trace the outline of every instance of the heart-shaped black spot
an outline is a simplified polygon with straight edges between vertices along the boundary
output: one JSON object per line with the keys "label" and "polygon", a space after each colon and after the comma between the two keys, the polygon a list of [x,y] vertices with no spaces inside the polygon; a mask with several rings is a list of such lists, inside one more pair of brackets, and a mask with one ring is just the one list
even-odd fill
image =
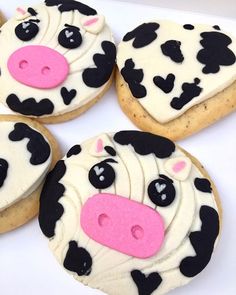
{"label": "heart-shaped black spot", "polygon": [[150,274],[147,276],[140,271],[139,270],[135,270],[131,272],[131,275],[138,289],[139,295],[151,295],[153,291],[154,291],[158,288],[162,281],[162,279],[160,275],[156,272],[154,272]]}
{"label": "heart-shaped black spot", "polygon": [[74,89],[73,89],[69,91],[68,90],[66,87],[62,87],[61,90],[61,95],[63,99],[65,105],[69,105],[71,102],[75,97],[77,93],[78,92]]}
{"label": "heart-shaped black spot", "polygon": [[172,91],[174,87],[175,75],[171,73],[167,75],[166,79],[160,76],[155,76],[153,79],[154,84],[158,87],[164,92],[166,93],[166,94],[171,92]]}

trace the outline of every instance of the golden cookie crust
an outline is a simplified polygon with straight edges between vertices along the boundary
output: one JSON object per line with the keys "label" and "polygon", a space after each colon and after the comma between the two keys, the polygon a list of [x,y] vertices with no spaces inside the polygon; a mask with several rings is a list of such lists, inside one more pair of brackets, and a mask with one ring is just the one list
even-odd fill
{"label": "golden cookie crust", "polygon": [[[39,199],[43,184],[41,184],[31,195],[24,199],[23,199],[4,210],[0,212],[0,234],[10,231],[17,228],[26,223],[38,214],[39,206]],[[46,137],[49,142],[52,149],[52,160],[50,170],[53,168],[56,163],[61,157],[61,152],[58,144],[56,140],[49,130],[45,127],[36,121],[21,116],[9,115],[0,115],[0,122],[5,121],[17,122],[21,122],[26,124],[36,129]]]}
{"label": "golden cookie crust", "polygon": [[124,112],[136,126],[142,130],[146,131],[169,138],[174,141],[182,139],[187,137],[214,123],[232,112],[236,110],[236,81],[228,87],[214,96],[203,102],[193,107],[177,118],[167,123],[163,124],[156,121],[141,105],[136,98],[134,98],[127,84],[118,70],[116,72],[116,87],[120,106]]}

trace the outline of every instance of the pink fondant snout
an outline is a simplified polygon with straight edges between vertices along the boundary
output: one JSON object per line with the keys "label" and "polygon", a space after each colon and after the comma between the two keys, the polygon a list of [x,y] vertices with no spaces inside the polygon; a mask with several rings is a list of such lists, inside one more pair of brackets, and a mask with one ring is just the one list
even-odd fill
{"label": "pink fondant snout", "polygon": [[133,257],[142,258],[147,258],[155,255],[161,248],[164,238],[164,225],[161,216],[153,209],[147,206],[120,196],[111,194],[97,194],[87,200],[82,209],[80,218],[81,226],[84,231],[90,238],[103,245]]}
{"label": "pink fondant snout", "polygon": [[36,46],[32,45],[32,46],[23,47],[17,50],[9,57],[8,62],[8,69],[12,77],[19,82],[23,84],[34,88],[45,89],[49,89],[54,88],[62,84],[67,77],[69,72],[69,65],[65,57],[58,52],[48,47],[42,46]]}

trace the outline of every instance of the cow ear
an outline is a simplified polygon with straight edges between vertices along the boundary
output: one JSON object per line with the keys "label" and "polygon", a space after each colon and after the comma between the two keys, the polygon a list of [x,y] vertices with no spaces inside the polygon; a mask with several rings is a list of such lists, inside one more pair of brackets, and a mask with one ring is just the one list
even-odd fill
{"label": "cow ear", "polygon": [[87,16],[82,18],[81,20],[81,24],[85,31],[86,31],[93,34],[97,34],[101,32],[105,24],[105,19],[103,15],[94,15],[92,16]]}
{"label": "cow ear", "polygon": [[99,157],[105,157],[109,156],[109,154],[106,150],[107,145],[108,146],[113,147],[113,145],[111,141],[107,135],[105,134],[103,134],[99,136],[92,142],[90,149],[90,153],[92,156]]}
{"label": "cow ear", "polygon": [[192,164],[189,158],[185,157],[175,157],[177,158],[173,158],[166,161],[164,167],[167,173],[172,177],[177,180],[183,181],[187,179],[191,171],[192,165]]}
{"label": "cow ear", "polygon": [[29,17],[30,17],[30,13],[27,11],[28,10],[22,7],[18,7],[16,10],[15,19],[21,21]]}

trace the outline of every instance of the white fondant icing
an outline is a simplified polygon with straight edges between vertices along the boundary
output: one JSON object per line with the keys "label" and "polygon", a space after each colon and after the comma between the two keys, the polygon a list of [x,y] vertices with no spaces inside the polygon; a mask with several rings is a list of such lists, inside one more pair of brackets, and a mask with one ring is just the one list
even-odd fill
{"label": "white fondant icing", "polygon": [[[14,130],[14,126],[17,122],[0,122],[0,159],[3,159],[8,162],[9,168],[8,166],[7,174],[6,178],[3,184],[0,188],[0,211],[4,210],[20,200],[27,197],[39,187],[42,183],[51,163],[51,153],[47,160],[43,163],[39,165],[33,165],[30,163],[31,153],[27,149],[27,145],[30,140],[26,138],[20,141],[11,141],[8,137],[10,133]],[[48,142],[45,136],[44,139]]]}
{"label": "white fondant icing", "polygon": [[[135,69],[143,69],[144,77],[141,83],[147,90],[147,96],[137,100],[150,115],[160,123],[166,123],[180,116],[193,106],[207,100],[233,83],[236,79],[236,63],[230,66],[220,66],[220,72],[213,74],[203,74],[202,70],[205,65],[199,62],[196,57],[199,51],[203,48],[200,43],[203,38],[199,35],[203,32],[210,32],[214,31],[226,34],[232,39],[232,43],[228,47],[236,56],[236,38],[223,31],[218,31],[209,25],[204,25],[194,24],[194,30],[188,30],[184,29],[182,24],[178,24],[170,21],[160,20],[155,20],[161,26],[156,31],[158,37],[151,43],[145,47],[136,49],[132,45],[134,39],[127,42],[122,41],[118,47],[117,58],[117,62],[120,72],[124,66],[127,59],[132,59],[135,64]],[[182,91],[182,83],[193,83],[195,78],[199,78],[201,84],[197,85],[203,89],[199,96],[195,97],[180,110],[173,109],[170,104],[174,97],[180,97]],[[160,46],[168,40],[177,40],[181,42],[181,50],[185,60],[181,63],[174,62],[167,56],[163,55],[162,51]],[[156,75],[165,78],[171,73],[175,75],[174,88],[170,93],[165,93],[153,83],[153,79]]]}
{"label": "white fondant icing", "polygon": [[[138,295],[137,287],[133,281],[130,274],[132,270],[137,269],[148,275],[153,272],[158,272],[162,278],[162,284],[153,294],[158,295],[163,294],[174,288],[178,287],[189,282],[192,278],[185,277],[179,270],[180,263],[186,256],[192,256],[196,254],[188,236],[193,231],[199,231],[202,225],[199,215],[199,211],[202,205],[206,205],[218,210],[213,193],[202,193],[194,187],[194,179],[198,177],[204,177],[198,169],[180,149],[176,148],[169,160],[156,158],[154,154],[142,155],[135,153],[132,145],[121,145],[114,141],[113,134],[104,134],[81,144],[82,152],[69,158],[64,158],[67,172],[59,182],[65,186],[66,190],[60,201],[66,211],[56,224],[55,237],[50,240],[49,244],[59,262],[63,264],[68,248],[68,243],[72,240],[76,241],[80,247],[84,247],[90,254],[93,260],[92,271],[89,276],[79,276],[71,272],[76,279],[92,287],[101,289],[109,294],[118,294],[114,291],[118,289],[120,294]],[[165,236],[164,243],[159,253],[147,259],[140,259],[128,256],[101,245],[89,238],[82,230],[79,222],[81,208],[87,199],[100,192],[91,185],[88,179],[89,170],[95,165],[108,158],[113,159],[119,163],[109,163],[114,169],[116,176],[114,183],[106,189],[99,191],[116,194],[140,202],[153,208],[163,217],[165,228]],[[187,176],[180,179],[172,178],[176,193],[175,201],[168,207],[158,207],[150,201],[147,191],[148,185],[161,174],[165,174],[167,161],[176,163],[176,159],[185,160],[190,168]],[[99,138],[110,145],[116,150],[116,156],[102,155],[93,152]]]}

